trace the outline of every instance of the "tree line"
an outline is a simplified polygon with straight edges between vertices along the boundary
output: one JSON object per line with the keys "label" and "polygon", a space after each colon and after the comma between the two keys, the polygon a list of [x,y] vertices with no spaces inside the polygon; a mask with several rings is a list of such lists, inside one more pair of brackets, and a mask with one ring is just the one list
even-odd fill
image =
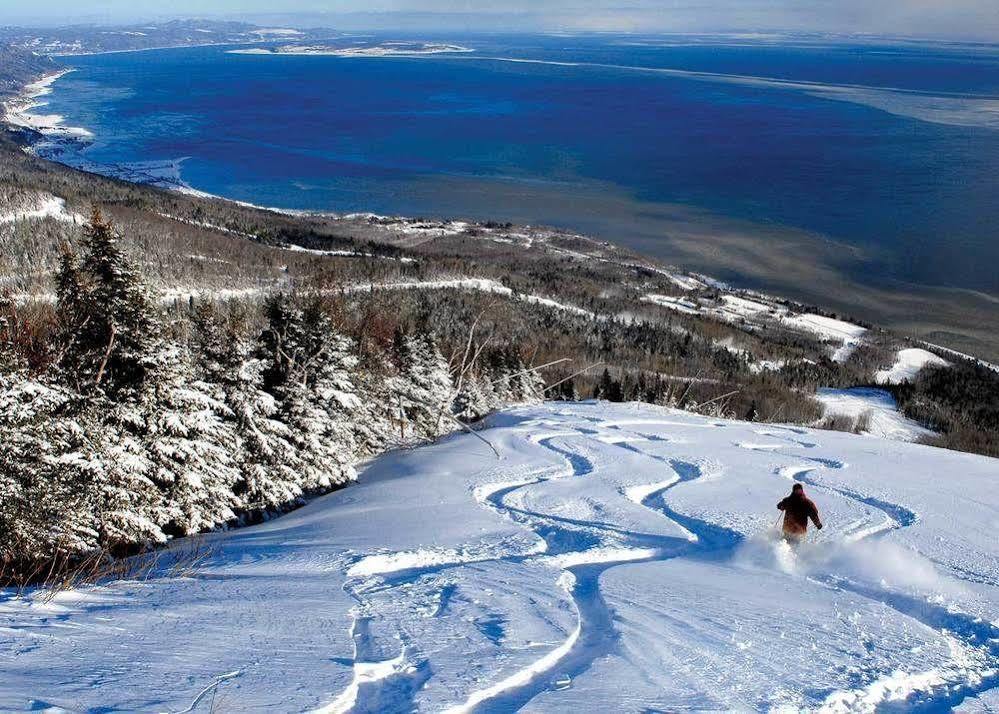
{"label": "tree line", "polygon": [[10,302],[2,306],[0,321],[0,582],[28,582],[52,567],[99,551],[113,557],[133,553],[175,537],[256,521],[300,504],[307,498],[353,481],[355,461],[395,445],[437,437],[506,404],[540,399],[544,384],[511,344],[495,344],[447,360],[435,335],[424,326],[394,326],[390,338],[362,343],[343,328],[339,298],[318,292],[273,294],[260,304],[200,304],[192,314],[181,318],[161,311],[122,246],[116,228],[95,211],[78,250],[65,246],[55,280],[56,303],[48,315],[26,315]]}

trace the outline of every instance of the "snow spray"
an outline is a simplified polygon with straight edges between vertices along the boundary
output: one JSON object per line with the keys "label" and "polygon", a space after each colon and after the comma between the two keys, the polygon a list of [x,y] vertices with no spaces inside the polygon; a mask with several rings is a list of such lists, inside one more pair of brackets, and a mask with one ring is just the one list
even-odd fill
{"label": "snow spray", "polygon": [[806,540],[793,546],[783,538],[779,529],[773,528],[743,542],[733,556],[737,564],[751,569],[771,570],[794,576],[823,576],[847,579],[876,586],[934,595],[955,595],[961,591],[961,586],[952,580],[942,577],[930,560],[912,549],[880,537],[865,538],[853,541],[836,539]]}

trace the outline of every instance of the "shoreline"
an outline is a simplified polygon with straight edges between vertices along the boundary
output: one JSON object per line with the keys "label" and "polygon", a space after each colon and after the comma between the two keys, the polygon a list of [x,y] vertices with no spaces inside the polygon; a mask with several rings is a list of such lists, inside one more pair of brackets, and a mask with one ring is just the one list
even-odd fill
{"label": "shoreline", "polygon": [[224,47],[228,46],[239,47],[256,45],[275,41],[273,40],[259,40],[257,41],[207,43],[192,45],[171,45],[139,48],[115,50],[110,50],[79,52],[64,52],[52,53],[46,56],[62,59],[76,57],[86,57],[108,55],[146,52],[177,49],[193,49],[205,47]]}
{"label": "shoreline", "polygon": [[[911,310],[900,311],[902,304],[925,306],[932,296],[955,289],[922,285],[894,296],[869,285],[855,284],[865,289],[854,300],[842,301],[833,293],[817,294],[814,279],[806,290],[792,278],[783,280],[742,264],[734,267],[730,261],[704,263],[712,256],[701,247],[703,242],[687,229],[685,221],[672,241],[669,255],[650,249],[644,233],[639,232],[634,240],[613,242],[651,260],[681,266],[692,271],[718,274],[738,289],[759,290],[772,295],[780,295],[797,302],[821,305],[830,310],[905,332],[918,341],[925,340],[941,346],[941,331],[953,331],[959,338],[946,348],[997,364],[994,343],[981,331],[980,324],[994,324],[984,313],[970,321],[955,313],[957,303],[981,313],[978,303],[971,305],[964,298],[947,301],[946,310],[934,312],[933,320],[913,320]],[[63,126],[64,116],[35,114],[30,111],[46,104],[38,98],[49,95],[58,79],[76,70],[69,67],[43,75],[25,84],[20,92],[3,102],[3,122],[16,130],[27,131],[24,152],[77,170],[132,184],[180,193],[199,199],[224,202],[250,209],[288,216],[351,220],[361,216],[377,220],[405,223],[423,222],[484,224],[490,221],[488,215],[471,218],[477,211],[462,211],[460,207],[443,208],[436,214],[377,214],[355,209],[340,211],[286,208],[261,205],[200,190],[184,182],[181,176],[181,164],[187,157],[142,162],[104,163],[88,160],[83,152],[93,142],[94,134],[86,129]],[[602,241],[605,234],[599,227],[569,226],[511,216],[512,223],[539,228],[546,226]],[[719,246],[728,243],[741,224],[722,222]],[[759,245],[760,255],[773,255],[787,261],[779,240],[776,247]],[[834,268],[821,261],[813,271],[820,278]],[[753,242],[747,250],[740,240],[737,249],[755,251]]]}
{"label": "shoreline", "polygon": [[[29,111],[49,104],[36,99],[52,94],[54,84],[63,77],[78,70],[72,67],[67,67],[28,82],[11,98],[0,102],[3,112],[0,116],[0,123],[16,130],[28,130],[41,138],[28,142],[22,147],[24,151],[40,158],[77,170],[107,178],[178,193],[201,199],[222,201],[247,208],[296,217],[320,217],[338,220],[366,219],[405,222],[459,222],[459,219],[425,216],[386,215],[365,211],[329,211],[265,206],[200,190],[186,183],[180,176],[180,165],[190,157],[133,162],[117,165],[89,161],[81,157],[79,161],[67,161],[67,150],[79,153],[97,136],[84,127],[71,127],[63,124],[65,117],[61,115],[34,115]],[[90,55],[145,51],[141,50],[122,50]],[[49,156],[44,149],[48,146],[55,150]],[[219,43],[211,46],[224,46],[232,43]],[[176,49],[174,47],[146,49]],[[80,54],[64,56],[84,56]]]}
{"label": "shoreline", "polygon": [[35,114],[32,110],[47,106],[48,102],[38,100],[53,93],[55,83],[61,78],[78,70],[71,66],[45,75],[26,84],[11,98],[2,102],[3,114],[0,121],[9,128],[28,132],[32,134],[22,147],[24,151],[45,160],[52,161],[73,169],[135,184],[176,191],[205,198],[228,199],[199,191],[183,182],[180,176],[180,166],[188,157],[110,164],[90,161],[82,154],[96,139],[95,133],[84,127],[68,126],[63,123],[67,117],[59,114]]}
{"label": "shoreline", "polygon": [[319,45],[306,45],[300,46],[286,45],[282,47],[270,48],[254,47],[228,50],[226,54],[258,56],[323,56],[347,58],[383,58],[387,59],[398,58],[413,58],[448,55],[460,55],[477,52],[475,49],[458,45],[444,45],[440,44],[426,45],[422,48],[405,49],[393,47],[391,42],[369,47],[347,47],[341,48]]}
{"label": "shoreline", "polygon": [[81,141],[94,138],[94,133],[83,127],[74,127],[63,124],[65,116],[57,114],[39,114],[31,111],[46,106],[50,103],[39,99],[54,93],[53,85],[61,78],[77,70],[74,68],[65,68],[46,75],[23,86],[14,97],[3,102],[4,111],[3,122],[14,127],[31,130],[45,137],[56,137]]}
{"label": "shoreline", "polygon": [[[26,84],[11,98],[0,103],[4,110],[0,122],[15,130],[28,130],[41,137],[22,146],[24,151],[40,158],[77,170],[107,178],[178,193],[200,199],[226,202],[246,208],[294,217],[318,217],[340,220],[366,219],[384,221],[413,222],[440,221],[445,223],[458,221],[434,217],[387,215],[361,211],[332,211],[286,208],[261,205],[204,191],[189,185],[180,177],[180,165],[190,157],[114,165],[88,161],[84,159],[74,162],[65,160],[67,147],[76,151],[85,148],[96,135],[83,127],[70,127],[62,124],[66,117],[59,115],[37,115],[29,113],[31,109],[48,105],[36,100],[53,92],[53,85],[60,79],[78,69],[69,67],[45,75]],[[55,155],[46,155],[43,148],[49,144],[59,149]],[[124,50],[90,55],[124,52],[140,52],[146,50]],[[153,173],[157,168],[165,170],[160,173]],[[213,46],[223,46],[230,43],[220,43]],[[147,49],[175,49],[167,47]]]}

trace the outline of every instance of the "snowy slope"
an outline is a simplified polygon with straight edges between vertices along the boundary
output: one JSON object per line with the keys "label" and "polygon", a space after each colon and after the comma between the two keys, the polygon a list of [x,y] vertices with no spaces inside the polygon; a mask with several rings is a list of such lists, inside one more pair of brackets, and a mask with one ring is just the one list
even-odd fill
{"label": "snowy slope", "polygon": [[[871,711],[884,705],[980,708],[995,703],[999,661],[999,561],[994,530],[999,521],[999,462],[982,457],[831,432],[709,419],[646,405],[554,404],[502,412],[483,433],[502,455],[499,461],[479,440],[464,434],[429,447],[382,456],[362,472],[360,483],[261,526],[212,537],[211,559],[184,578],[161,570],[144,582],[120,582],[61,595],[48,604],[37,597],[0,599],[0,710],[203,711],[614,711],[808,708],[829,711]],[[795,480],[804,481],[828,524],[796,553],[763,537],[777,514],[775,504]]]}
{"label": "snowy slope", "polygon": [[886,390],[874,388],[857,387],[846,389],[820,388],[816,394],[816,399],[823,405],[824,417],[843,416],[853,419],[866,419],[867,423],[862,433],[881,438],[905,441],[917,441],[925,437],[933,437],[935,433],[900,413],[895,398]]}
{"label": "snowy slope", "polygon": [[949,366],[950,363],[931,352],[918,348],[907,348],[899,351],[892,367],[877,372],[876,381],[880,384],[900,384],[907,381],[912,381],[923,368],[930,366]]}
{"label": "snowy slope", "polygon": [[82,223],[83,219],[80,215],[67,210],[65,200],[48,194],[39,194],[33,201],[24,206],[4,212],[0,210],[0,225],[14,223],[36,219],[52,218],[60,221],[78,223]]}
{"label": "snowy slope", "polygon": [[[718,297],[689,295],[684,297],[676,297],[651,293],[643,296],[641,300],[682,314],[707,316],[748,329],[769,326],[778,326],[811,336],[828,343],[833,348],[830,356],[833,361],[845,362],[859,345],[863,343],[867,332],[866,328],[849,322],[812,313],[794,311],[767,296],[757,293],[743,293],[752,297],[726,293]],[[720,289],[729,290],[728,286],[722,285]]]}

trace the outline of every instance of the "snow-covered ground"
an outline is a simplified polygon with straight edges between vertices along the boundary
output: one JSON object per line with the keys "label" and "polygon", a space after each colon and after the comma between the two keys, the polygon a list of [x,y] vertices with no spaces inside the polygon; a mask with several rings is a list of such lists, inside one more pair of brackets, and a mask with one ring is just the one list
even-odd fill
{"label": "snow-covered ground", "polygon": [[456,278],[439,280],[386,283],[370,283],[350,285],[343,288],[343,292],[365,292],[379,290],[425,290],[450,289],[471,290],[495,294],[592,319],[605,319],[588,310],[556,301],[549,298],[516,292],[494,280],[486,278]]}
{"label": "snow-covered ground", "polygon": [[353,257],[388,260],[403,263],[415,263],[416,259],[403,256],[397,257],[350,250],[328,250],[310,249],[300,246],[292,244],[277,246],[282,249],[294,252],[298,252],[325,257]]}
{"label": "snow-covered ground", "polygon": [[[863,712],[890,705],[936,710],[994,702],[999,678],[999,563],[994,529],[999,520],[999,462],[982,457],[838,433],[710,419],[647,405],[553,404],[501,412],[483,432],[502,457],[468,434],[377,459],[362,472],[359,483],[266,524],[207,538],[211,556],[188,574],[160,568],[151,578],[65,592],[47,603],[39,596],[0,598],[0,710],[99,711],[568,711],[572,712],[795,709]],[[827,525],[795,552],[764,537],[777,514],[774,506],[795,480],[805,482]]]}
{"label": "snow-covered ground", "polygon": [[950,366],[949,362],[929,351],[919,348],[907,348],[899,351],[892,367],[877,372],[876,379],[879,384],[900,384],[907,381],[912,381],[923,368],[930,366]]}
{"label": "snow-covered ground", "polygon": [[900,413],[895,399],[890,393],[882,389],[859,387],[846,389],[821,388],[817,391],[816,398],[823,406],[825,418],[839,416],[864,422],[861,433],[886,439],[905,441],[917,441],[925,437],[935,436],[934,432],[924,427]]}
{"label": "snow-covered ground", "polygon": [[65,222],[82,223],[84,219],[80,215],[68,210],[64,199],[47,194],[38,194],[34,199],[17,208],[12,208],[5,211],[0,210],[0,225],[30,220],[40,220],[51,218]]}
{"label": "snow-covered ground", "polygon": [[[366,283],[346,285],[332,290],[332,292],[359,293],[383,290],[470,290],[484,292],[599,321],[607,318],[579,307],[559,302],[549,298],[517,292],[490,278],[455,278],[451,279],[381,283]],[[277,282],[270,285],[263,285],[241,288],[204,289],[192,287],[178,286],[158,291],[157,297],[160,302],[166,304],[191,300],[212,300],[223,301],[235,299],[254,299],[261,298],[281,288],[285,285]],[[9,296],[18,303],[42,302],[53,303],[57,297],[54,292],[16,294]],[[326,254],[339,254],[328,250]]]}
{"label": "snow-covered ground", "polygon": [[[718,298],[692,295],[677,297],[651,293],[643,296],[641,300],[684,314],[709,316],[719,320],[751,329],[764,326],[777,326],[807,334],[829,344],[832,348],[831,360],[844,363],[864,340],[868,329],[849,322],[812,313],[794,311],[765,295],[747,292],[739,295],[729,293],[721,294]],[[686,290],[693,289],[676,283]],[[718,289],[729,289],[727,285]]]}

